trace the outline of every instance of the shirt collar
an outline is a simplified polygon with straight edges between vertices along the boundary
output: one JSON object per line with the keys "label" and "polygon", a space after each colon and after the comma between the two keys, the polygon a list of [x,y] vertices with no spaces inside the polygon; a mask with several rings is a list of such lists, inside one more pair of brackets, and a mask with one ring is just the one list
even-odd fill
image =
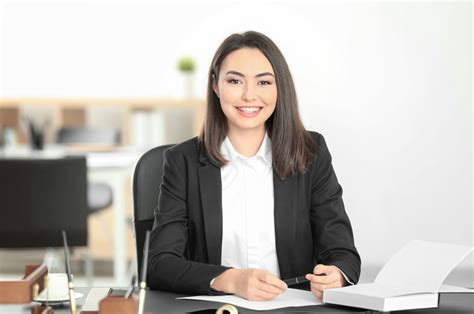
{"label": "shirt collar", "polygon": [[222,142],[220,149],[221,154],[228,160],[232,162],[238,158],[245,160],[255,157],[260,157],[271,168],[272,164],[271,140],[266,132],[261,145],[255,156],[249,157],[245,157],[238,153],[234,148],[228,137]]}

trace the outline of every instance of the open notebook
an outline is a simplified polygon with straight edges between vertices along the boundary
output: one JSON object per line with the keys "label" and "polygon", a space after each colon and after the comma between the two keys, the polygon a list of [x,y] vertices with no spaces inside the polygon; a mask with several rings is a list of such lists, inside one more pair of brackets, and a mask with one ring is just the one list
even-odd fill
{"label": "open notebook", "polygon": [[362,284],[325,290],[322,302],[381,311],[393,311],[400,310],[438,307],[438,294],[446,277],[473,249],[473,247],[450,244],[415,240],[407,244],[392,257],[381,269],[373,283]]}

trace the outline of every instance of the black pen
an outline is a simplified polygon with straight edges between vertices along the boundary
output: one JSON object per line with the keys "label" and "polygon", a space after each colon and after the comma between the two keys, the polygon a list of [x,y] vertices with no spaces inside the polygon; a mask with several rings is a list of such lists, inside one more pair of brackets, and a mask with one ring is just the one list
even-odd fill
{"label": "black pen", "polygon": [[[309,280],[304,277],[306,276],[299,276],[301,277],[297,277],[284,280],[283,281],[289,286],[298,284],[308,282]],[[313,275],[320,276],[324,276],[327,274],[323,273],[321,274],[315,274]]]}

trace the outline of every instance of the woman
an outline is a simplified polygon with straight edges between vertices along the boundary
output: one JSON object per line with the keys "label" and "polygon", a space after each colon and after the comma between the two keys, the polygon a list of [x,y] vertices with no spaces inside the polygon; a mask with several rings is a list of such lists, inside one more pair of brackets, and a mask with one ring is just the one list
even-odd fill
{"label": "woman", "polygon": [[322,135],[304,129],[298,113],[295,89],[286,61],[276,45],[265,35],[255,32],[229,35],[217,50],[209,70],[207,116],[200,136],[177,145],[164,152],[164,172],[154,226],[151,235],[148,275],[150,287],[192,294],[231,293],[250,300],[271,300],[288,288],[282,280],[305,275],[315,296],[321,300],[324,289],[357,282],[360,272],[360,258],[354,245],[352,230],[342,202],[342,191],[331,165],[331,158]]}

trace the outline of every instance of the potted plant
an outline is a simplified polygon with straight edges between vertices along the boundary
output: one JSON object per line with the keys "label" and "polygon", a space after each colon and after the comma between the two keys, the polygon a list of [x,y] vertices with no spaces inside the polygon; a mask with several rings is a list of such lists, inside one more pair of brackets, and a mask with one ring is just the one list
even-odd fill
{"label": "potted plant", "polygon": [[193,58],[189,56],[182,56],[178,61],[178,70],[183,74],[184,80],[184,94],[186,98],[192,98],[194,93],[193,89],[194,73],[196,65],[196,64]]}

